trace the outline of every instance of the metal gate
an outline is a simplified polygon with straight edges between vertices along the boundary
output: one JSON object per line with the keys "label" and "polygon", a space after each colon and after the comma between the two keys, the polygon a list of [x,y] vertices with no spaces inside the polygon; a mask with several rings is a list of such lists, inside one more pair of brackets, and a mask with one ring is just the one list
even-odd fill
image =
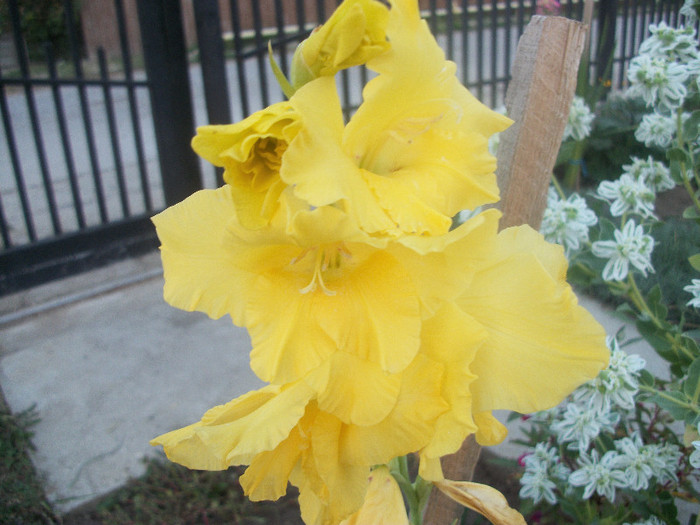
{"label": "metal gate", "polygon": [[[282,70],[287,73],[293,48],[319,23],[328,17],[340,0],[92,0],[78,13],[72,0],[49,0],[62,8],[63,42],[32,44],[23,15],[31,0],[3,0],[0,4],[0,43],[14,50],[14,62],[0,66],[0,296],[156,247],[157,241],[149,217],[203,187],[214,187],[221,183],[220,174],[200,162],[188,146],[197,124],[234,122],[282,98],[268,63],[268,41]],[[421,0],[421,8],[448,57],[456,62],[462,81],[484,102],[494,107],[502,102],[518,40],[531,16],[544,6],[541,0]],[[593,79],[605,63],[612,63],[612,86],[624,86],[624,69],[646,34],[648,24],[661,20],[676,23],[681,0],[599,0],[594,18],[591,43]],[[341,99],[348,113],[359,105],[367,71],[357,69],[340,74]],[[87,6],[109,12],[108,23],[103,19],[96,32],[101,37],[111,36],[112,48],[91,48],[86,41],[86,21],[76,22]],[[581,20],[584,0],[563,0],[558,8],[561,15]]]}

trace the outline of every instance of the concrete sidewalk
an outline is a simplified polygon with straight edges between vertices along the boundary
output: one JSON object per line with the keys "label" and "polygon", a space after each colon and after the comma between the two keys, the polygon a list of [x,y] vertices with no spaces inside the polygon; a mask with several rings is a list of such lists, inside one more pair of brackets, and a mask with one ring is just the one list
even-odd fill
{"label": "concrete sidewalk", "polygon": [[[162,298],[162,278],[158,253],[118,263],[109,267],[40,287],[14,296],[0,298],[0,386],[13,413],[35,405],[41,420],[34,429],[35,465],[45,480],[46,494],[60,512],[112,490],[144,472],[143,458],[158,451],[147,444],[152,437],[198,420],[207,409],[262,385],[248,366],[249,339],[245,330],[233,326],[228,317],[214,322],[203,314],[182,312],[166,304]],[[624,322],[588,298],[580,301],[603,323],[609,333],[615,333]],[[662,370],[663,362],[643,343],[626,351],[644,355],[651,370]],[[501,456],[517,457],[521,451],[512,444],[516,429],[508,441],[494,449]]]}

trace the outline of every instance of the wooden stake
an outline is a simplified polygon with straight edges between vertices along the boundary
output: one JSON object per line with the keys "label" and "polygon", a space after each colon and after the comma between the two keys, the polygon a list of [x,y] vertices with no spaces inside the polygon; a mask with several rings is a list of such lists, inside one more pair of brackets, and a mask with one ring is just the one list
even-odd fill
{"label": "wooden stake", "polygon": [[[527,223],[537,230],[542,219],[546,202],[547,190],[576,88],[577,72],[585,41],[586,29],[581,23],[558,17],[534,16],[520,40],[506,97],[506,107],[515,124],[502,133],[499,146],[497,175],[501,194],[500,208],[503,213],[501,228]],[[469,436],[457,453],[442,459],[443,471],[447,479],[470,481],[479,456],[480,448],[473,436]],[[449,525],[461,515],[462,508],[434,487],[425,512],[423,525]]]}

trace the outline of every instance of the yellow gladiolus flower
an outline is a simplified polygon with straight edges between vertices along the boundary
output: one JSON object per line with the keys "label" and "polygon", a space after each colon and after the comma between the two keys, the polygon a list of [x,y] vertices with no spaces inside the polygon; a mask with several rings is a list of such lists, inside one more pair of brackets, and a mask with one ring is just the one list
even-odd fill
{"label": "yellow gladiolus flower", "polygon": [[506,128],[511,121],[481,104],[457,81],[455,64],[447,61],[425,23],[420,18],[416,2],[392,1],[387,31],[392,49],[367,63],[380,74],[368,83],[363,92],[364,101],[345,127],[340,102],[333,78],[320,78],[310,82],[297,91],[289,101],[305,123],[287,150],[279,173],[283,180],[294,189],[296,195],[314,206],[334,205],[343,207],[368,233],[383,235],[420,234],[440,235],[450,230],[452,216],[463,209],[472,209],[498,200],[498,190],[494,173],[496,159],[488,153],[487,140],[494,133]]}
{"label": "yellow gladiolus flower", "polygon": [[299,45],[293,57],[291,75],[291,85],[297,89],[311,80],[320,76],[332,76],[340,70],[365,63],[370,59],[386,51],[389,47],[386,37],[385,30],[389,15],[387,7],[377,0],[344,0],[325,24],[315,29],[310,36]]}
{"label": "yellow gladiolus flower", "polygon": [[296,135],[301,125],[299,117],[288,102],[281,102],[257,112],[238,123],[227,125],[211,125],[199,127],[192,143],[193,149],[201,156],[216,166],[225,168],[223,177],[226,183],[234,188],[232,194],[240,222],[247,228],[260,228],[267,224],[278,207],[278,200],[286,185],[280,180],[279,171],[283,155],[288,145]]}

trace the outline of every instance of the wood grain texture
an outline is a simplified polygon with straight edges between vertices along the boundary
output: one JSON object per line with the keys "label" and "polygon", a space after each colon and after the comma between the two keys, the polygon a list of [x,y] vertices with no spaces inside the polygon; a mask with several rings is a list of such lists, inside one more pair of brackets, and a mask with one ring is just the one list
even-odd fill
{"label": "wood grain texture", "polygon": [[[520,40],[506,97],[506,108],[514,123],[509,129],[502,133],[499,147],[497,176],[501,194],[500,208],[503,213],[500,228],[526,224],[538,229],[544,212],[548,187],[575,92],[578,68],[585,41],[586,29],[581,23],[559,17],[534,16]],[[442,459],[444,475],[447,479],[467,481],[471,479],[479,456],[480,448],[473,435],[467,438],[458,452]],[[462,508],[434,487],[424,513],[424,525],[449,525],[461,515]]]}

